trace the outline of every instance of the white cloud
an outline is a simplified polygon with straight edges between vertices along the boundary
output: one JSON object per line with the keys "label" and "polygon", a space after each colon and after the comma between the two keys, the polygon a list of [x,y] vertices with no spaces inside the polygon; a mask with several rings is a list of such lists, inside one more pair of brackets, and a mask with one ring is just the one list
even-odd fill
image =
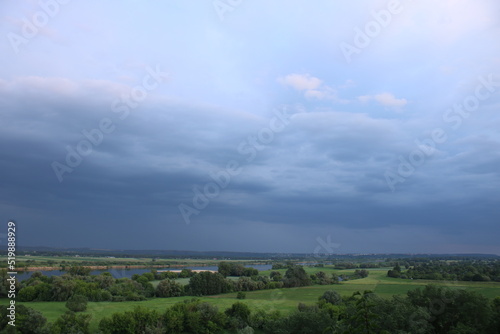
{"label": "white cloud", "polygon": [[367,95],[359,96],[358,99],[361,102],[366,103],[371,100],[373,100],[386,107],[395,108],[401,108],[405,106],[408,102],[406,99],[402,98],[396,98],[393,94],[386,92],[383,93],[374,95]]}
{"label": "white cloud", "polygon": [[323,99],[327,97],[327,92],[319,90],[308,90],[303,94],[308,98],[312,98]]}
{"label": "white cloud", "polygon": [[326,99],[332,100],[344,103],[348,101],[339,99],[337,95],[337,91],[333,88],[327,85],[323,84],[322,80],[309,74],[291,74],[284,77],[278,78],[278,82],[286,86],[290,86],[299,91],[304,92],[304,96],[309,99],[328,100]]}
{"label": "white cloud", "polygon": [[401,99],[397,99],[393,94],[387,93],[383,93],[374,96],[374,99],[381,104],[385,106],[392,107],[402,107],[406,105],[407,104],[407,100],[403,98]]}
{"label": "white cloud", "polygon": [[306,90],[313,90],[321,86],[322,82],[321,80],[308,74],[291,74],[277,80],[284,85],[290,86],[297,90],[301,91]]}

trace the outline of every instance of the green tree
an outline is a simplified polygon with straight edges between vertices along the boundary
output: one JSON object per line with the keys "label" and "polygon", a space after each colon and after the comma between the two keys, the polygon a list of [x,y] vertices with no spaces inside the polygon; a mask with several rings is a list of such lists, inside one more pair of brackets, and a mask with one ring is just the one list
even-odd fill
{"label": "green tree", "polygon": [[23,288],[22,288],[17,295],[18,300],[23,302],[27,302],[34,301],[37,297],[37,292],[35,287],[33,286],[27,286]]}
{"label": "green tree", "polygon": [[398,278],[401,277],[401,268],[398,263],[397,262],[393,269],[388,271],[387,274],[388,277]]}
{"label": "green tree", "polygon": [[179,278],[186,278],[191,277],[195,274],[191,269],[187,269],[186,268],[182,269],[180,273],[178,275]]}
{"label": "green tree", "polygon": [[339,284],[340,282],[339,276],[335,273],[332,273],[331,275],[331,279],[333,284]]}
{"label": "green tree", "polygon": [[378,317],[374,321],[380,329],[393,333],[404,333],[421,334],[432,333],[433,329],[429,321],[431,317],[430,313],[426,309],[411,304],[409,300],[403,296],[394,296],[390,300],[379,298],[373,301],[375,305],[372,310]]}
{"label": "green tree", "polygon": [[333,283],[332,279],[324,272],[322,271],[320,271],[316,273],[317,283],[321,285],[328,285]]}
{"label": "green tree", "polygon": [[121,301],[128,300],[137,301],[145,299],[145,291],[143,286],[139,283],[133,280],[127,278],[117,279],[115,284],[109,288],[109,291],[112,295],[113,301]]}
{"label": "green tree", "polygon": [[174,304],[172,307],[168,308],[163,317],[164,329],[167,333],[217,333],[222,331],[226,324],[226,316],[222,313],[218,311],[217,307],[208,303],[193,299],[191,300],[186,300],[182,302]]}
{"label": "green tree", "polygon": [[103,318],[99,324],[99,330],[106,334],[124,334],[147,333],[151,333],[158,332],[163,333],[164,329],[161,317],[157,311],[148,309],[140,306],[136,306],[133,311],[129,311],[122,313],[116,313],[112,314],[111,318]]}
{"label": "green tree", "polygon": [[333,304],[334,305],[338,305],[342,304],[342,298],[338,292],[337,291],[329,290],[327,291],[325,291],[321,297],[319,297],[320,302],[322,300],[323,300],[327,303]]}
{"label": "green tree", "polygon": [[238,330],[237,334],[254,334],[254,332],[255,332],[253,328],[249,326],[246,326],[245,328]]}
{"label": "green tree", "polygon": [[243,276],[252,277],[250,276],[255,276],[259,275],[259,271],[257,269],[249,267],[250,268],[244,268],[243,272]]}
{"label": "green tree", "polygon": [[42,333],[46,333],[46,327],[47,320],[42,314],[42,313],[32,308],[21,305],[16,305],[16,317],[15,328],[7,324],[11,320],[7,316],[9,312],[6,307],[0,308],[0,330],[2,332],[15,329],[14,332],[34,334]]}
{"label": "green tree", "polygon": [[72,266],[68,271],[69,274],[75,276],[77,275],[82,276],[87,276],[90,274],[91,270],[91,268],[82,266]]}
{"label": "green tree", "polygon": [[251,312],[249,308],[246,304],[239,302],[235,302],[230,308],[226,309],[225,314],[229,317],[229,321],[230,327],[236,329],[240,329],[244,328],[248,325],[249,319]]}
{"label": "green tree", "polygon": [[[374,301],[375,296],[372,291],[366,290],[362,295],[359,291],[353,294],[353,298],[357,299],[355,303],[356,309],[355,314],[351,316],[350,321],[350,326],[353,333],[360,333],[367,334],[376,333],[376,321],[377,315],[373,311],[373,309],[376,305]],[[359,296],[359,298],[355,298],[355,297]]]}
{"label": "green tree", "polygon": [[104,272],[97,276],[95,276],[94,280],[98,285],[101,289],[106,289],[110,287],[114,284],[115,284],[115,280],[112,275],[108,272]]}
{"label": "green tree", "polygon": [[231,273],[231,267],[230,263],[222,261],[222,262],[219,263],[218,268],[218,273],[225,277],[229,276]]}
{"label": "green tree", "polygon": [[278,271],[271,271],[270,275],[270,279],[274,281],[281,281],[282,279],[282,274]]}
{"label": "green tree", "polygon": [[360,278],[363,278],[368,277],[369,273],[368,270],[362,269],[360,270],[355,270],[355,271],[354,275]]}
{"label": "green tree", "polygon": [[91,318],[91,314],[77,314],[71,311],[68,311],[60,317],[52,324],[51,329],[51,333],[56,334],[67,334],[71,333],[86,334],[90,334],[89,325]]}
{"label": "green tree", "polygon": [[336,319],[332,319],[326,311],[313,306],[314,307],[306,307],[301,310],[291,313],[282,324],[282,328],[288,333],[307,334],[319,334],[336,332]]}
{"label": "green tree", "polygon": [[191,293],[196,296],[209,295],[219,294],[229,292],[230,286],[224,277],[219,273],[204,272],[200,272],[191,277],[188,287]]}
{"label": "green tree", "polygon": [[434,329],[434,333],[448,333],[455,329],[474,328],[481,333],[486,332],[489,323],[491,319],[493,310],[490,303],[487,298],[477,292],[458,289],[457,290],[439,286],[432,285],[428,285],[421,289],[412,290],[407,293],[409,301],[414,305],[426,309],[431,315],[430,322]]}
{"label": "green tree", "polygon": [[492,333],[500,333],[500,297],[496,297],[492,300],[491,304],[492,314],[492,321],[490,322],[489,331]]}
{"label": "green tree", "polygon": [[85,296],[76,294],[71,297],[68,300],[65,305],[68,309],[74,312],[81,312],[86,310],[87,308],[87,304],[88,300]]}
{"label": "green tree", "polygon": [[174,297],[181,296],[183,291],[183,286],[173,280],[167,279],[165,279],[161,281],[160,282],[156,288],[156,289],[155,293],[157,297]]}
{"label": "green tree", "polygon": [[76,284],[75,280],[74,280],[69,277],[65,277],[66,275],[61,276],[53,278],[52,289],[51,293],[52,295],[51,300],[56,301],[67,301],[74,293],[75,288]]}
{"label": "green tree", "polygon": [[135,281],[141,284],[143,289],[142,292],[142,294],[146,297],[150,297],[154,296],[155,292],[155,289],[146,276],[141,275],[141,276],[136,279]]}
{"label": "green tree", "polygon": [[146,278],[149,281],[153,281],[155,279],[155,275],[153,273],[149,272],[145,273],[143,273],[142,276]]}
{"label": "green tree", "polygon": [[285,287],[295,287],[306,286],[311,285],[311,280],[309,276],[307,274],[302,266],[298,266],[294,265],[295,266],[292,266],[286,271],[284,279],[284,283]]}
{"label": "green tree", "polygon": [[173,306],[167,309],[163,315],[164,323],[164,327],[167,333],[181,333],[184,331],[185,313],[187,312],[185,309],[185,305],[182,305],[182,303],[178,303]]}
{"label": "green tree", "polygon": [[[193,311],[194,314],[197,314],[197,319],[199,319],[199,327],[202,329],[196,332],[193,327],[192,332],[197,333],[216,333],[222,331],[226,324],[226,317],[223,313],[219,312],[216,306],[206,302],[197,302],[197,303]],[[189,329],[189,326],[186,327]]]}
{"label": "green tree", "polygon": [[234,286],[234,290],[239,291],[251,291],[263,289],[265,287],[265,283],[261,281],[257,281],[252,279],[248,277],[239,277],[238,281],[232,281],[232,282]]}

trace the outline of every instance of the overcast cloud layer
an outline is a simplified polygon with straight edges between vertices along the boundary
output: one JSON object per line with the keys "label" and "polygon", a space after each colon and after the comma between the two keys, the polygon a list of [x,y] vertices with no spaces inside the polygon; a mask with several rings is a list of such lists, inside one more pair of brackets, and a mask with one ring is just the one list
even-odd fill
{"label": "overcast cloud layer", "polygon": [[289,252],[360,253],[369,252],[500,253],[500,42],[500,5],[495,0],[391,1],[228,1],[43,1],[3,1],[0,5],[0,123],[0,221],[18,221],[18,244],[29,246]]}

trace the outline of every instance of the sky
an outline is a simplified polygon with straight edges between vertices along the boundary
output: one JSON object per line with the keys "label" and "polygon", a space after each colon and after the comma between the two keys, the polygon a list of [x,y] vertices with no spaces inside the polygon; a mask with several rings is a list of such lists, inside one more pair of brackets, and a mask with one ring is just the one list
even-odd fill
{"label": "sky", "polygon": [[85,247],[101,249],[158,249],[173,250],[329,253],[500,253],[500,4],[494,0],[391,1],[263,0],[144,1],[13,0],[0,2],[0,199],[1,243],[6,243],[7,221],[16,220],[18,246]]}

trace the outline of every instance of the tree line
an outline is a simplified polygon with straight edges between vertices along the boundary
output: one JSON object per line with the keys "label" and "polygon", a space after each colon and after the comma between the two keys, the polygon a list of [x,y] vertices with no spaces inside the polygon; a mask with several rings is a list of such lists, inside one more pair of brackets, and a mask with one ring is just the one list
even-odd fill
{"label": "tree line", "polygon": [[473,281],[491,281],[500,282],[500,260],[454,261],[432,260],[424,260],[422,261],[405,261],[401,263],[397,262],[392,270],[387,271],[389,277],[413,279],[446,280]]}

